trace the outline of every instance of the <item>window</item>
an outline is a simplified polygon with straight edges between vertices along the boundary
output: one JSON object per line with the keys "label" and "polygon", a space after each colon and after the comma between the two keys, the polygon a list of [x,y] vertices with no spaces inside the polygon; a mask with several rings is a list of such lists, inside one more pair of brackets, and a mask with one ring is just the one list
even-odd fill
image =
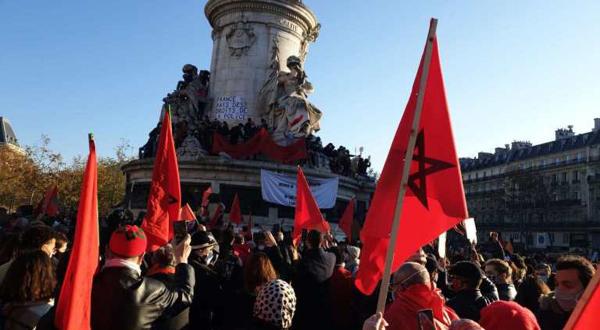
{"label": "window", "polygon": [[485,178],[487,173],[485,172],[487,171],[483,171],[483,178]]}
{"label": "window", "polygon": [[579,171],[573,171],[572,176],[572,181],[575,182],[579,182],[580,178],[579,180]]}
{"label": "window", "polygon": [[573,198],[574,200],[578,200],[580,199],[580,195],[579,191],[574,191],[573,194]]}
{"label": "window", "polygon": [[561,182],[565,182],[566,184],[567,180],[567,174],[566,172],[562,172],[561,175]]}

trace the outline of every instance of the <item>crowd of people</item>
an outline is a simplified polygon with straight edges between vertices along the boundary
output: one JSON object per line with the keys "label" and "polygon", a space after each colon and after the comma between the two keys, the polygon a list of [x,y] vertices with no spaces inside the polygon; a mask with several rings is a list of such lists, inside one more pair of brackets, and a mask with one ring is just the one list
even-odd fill
{"label": "crowd of people", "polygon": [[[243,144],[251,139],[262,129],[270,130],[266,121],[263,118],[259,124],[248,118],[244,124],[240,123],[231,127],[226,121],[211,120],[206,116],[198,120],[196,129],[190,129],[184,120],[179,122],[174,127],[175,148],[181,146],[189,133],[196,139],[204,150],[210,153],[213,145],[214,133],[218,133],[233,145]],[[364,158],[360,155],[353,156],[348,149],[343,146],[335,147],[331,142],[324,147],[320,138],[314,135],[309,135],[306,140],[307,159],[301,164],[317,168],[327,168],[333,173],[349,177],[368,179],[371,165],[370,157]],[[139,159],[154,157],[158,142],[158,138],[160,131],[160,124],[149,133],[148,142],[139,149]]]}
{"label": "crowd of people", "polygon": [[[117,210],[101,222],[100,240],[101,262],[93,283],[91,319],[93,329],[213,329],[218,330],[253,329],[364,329],[562,329],[595,271],[591,262],[581,256],[565,255],[553,261],[540,254],[525,257],[505,251],[494,234],[484,244],[449,249],[446,257],[442,259],[430,245],[419,250],[392,275],[385,314],[376,314],[377,290],[368,297],[355,288],[354,279],[360,268],[360,242],[338,241],[329,234],[312,231],[305,232],[299,247],[293,244],[289,233],[276,226],[272,229],[240,227],[222,221],[214,228],[208,228],[205,219],[188,223],[188,235],[177,237],[170,243],[151,253],[146,253],[147,239],[137,219],[127,210]],[[54,307],[67,266],[74,221],[39,216],[35,219],[14,214],[0,220],[0,329],[53,329]]]}

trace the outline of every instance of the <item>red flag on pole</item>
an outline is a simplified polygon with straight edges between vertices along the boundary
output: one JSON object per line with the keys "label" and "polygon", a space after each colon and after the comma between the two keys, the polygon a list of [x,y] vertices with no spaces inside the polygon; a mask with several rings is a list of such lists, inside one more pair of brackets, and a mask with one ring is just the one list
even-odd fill
{"label": "red flag on pole", "polygon": [[190,206],[186,203],[181,209],[180,212],[180,216],[179,214],[178,220],[188,221],[192,221],[196,220],[196,217]]}
{"label": "red flag on pole", "polygon": [[598,328],[598,324],[600,324],[600,316],[598,312],[600,309],[600,274],[599,267],[596,271],[590,282],[583,293],[564,328],[566,330],[585,330]]}
{"label": "red flag on pole", "polygon": [[[382,278],[388,248],[393,249],[392,271],[396,271],[404,261],[422,246],[435,239],[441,234],[468,217],[459,164],[457,158],[445,94],[435,29],[436,20],[432,20],[432,26],[425,51],[419,67],[409,100],[394,138],[372,201],[361,235],[363,246],[360,265],[355,284],[363,293],[370,294]],[[396,233],[398,244],[389,247],[394,216],[399,216],[399,227]],[[404,174],[405,159],[411,159],[408,173]],[[401,194],[402,179],[405,174],[405,179],[404,198]],[[418,105],[422,109],[419,116],[415,116]],[[407,150],[412,143],[414,150]],[[397,201],[403,202],[397,209]],[[416,128],[412,137],[413,123]],[[420,89],[423,96],[418,96]]]}
{"label": "red flag on pole", "polygon": [[35,211],[35,215],[45,214],[52,217],[58,215],[59,211],[58,206],[58,189],[56,185],[48,188],[44,196],[40,201],[37,206]]}
{"label": "red flag on pole", "polygon": [[326,232],[330,230],[329,224],[325,221],[313,196],[308,183],[300,166],[298,166],[297,175],[297,181],[296,202],[295,211],[294,228],[292,237],[295,245],[297,244],[303,229],[314,229],[322,232]]}
{"label": "red flag on pole", "polygon": [[229,216],[229,221],[239,225],[242,221],[242,217],[239,198],[237,193],[236,193],[233,200],[230,211]]}
{"label": "red flag on pole", "polygon": [[216,227],[218,223],[219,220],[223,214],[224,207],[222,203],[219,203],[214,212],[209,224],[209,228],[211,229]]}
{"label": "red flag on pole", "polygon": [[173,236],[173,227],[172,222],[176,221],[179,215],[181,204],[181,195],[178,165],[172,132],[170,113],[170,109],[165,112],[162,123],[157,151],[155,158],[152,179],[147,207],[147,213],[143,223],[142,228],[146,234],[148,244],[147,251],[152,252],[162,246],[166,245]]}
{"label": "red flag on pole", "polygon": [[345,210],[339,223],[339,226],[345,234],[349,243],[351,242],[352,238],[352,229],[354,218],[355,198],[352,198],[349,202]]}
{"label": "red flag on pole", "polygon": [[213,193],[212,188],[213,187],[208,187],[203,193],[202,198],[202,202],[201,206],[205,208],[208,206],[209,202],[209,198],[212,193]]}
{"label": "red flag on pole", "polygon": [[72,250],[56,308],[55,319],[55,328],[66,330],[90,329],[91,296],[93,277],[98,267],[99,249],[98,207],[97,196],[97,165],[94,141],[90,133],[89,144],[89,154],[83,178],[80,196]]}

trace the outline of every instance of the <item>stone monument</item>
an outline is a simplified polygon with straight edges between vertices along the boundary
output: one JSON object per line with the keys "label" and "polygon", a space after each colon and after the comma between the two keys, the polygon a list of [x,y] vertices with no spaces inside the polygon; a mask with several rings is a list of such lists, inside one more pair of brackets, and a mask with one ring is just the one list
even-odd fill
{"label": "stone monument", "polygon": [[[306,95],[313,90],[301,67],[308,53],[309,44],[317,39],[320,27],[313,12],[298,0],[209,0],[205,8],[205,13],[212,27],[213,48],[209,94],[211,104],[207,113],[210,118],[228,122],[230,127],[245,122],[249,118],[257,122],[264,118],[274,130],[276,141],[286,144],[286,138],[291,139],[306,135],[318,129],[318,122],[321,116],[320,111],[306,101]],[[292,123],[292,127],[287,131],[284,126]]]}
{"label": "stone monument", "polygon": [[[268,132],[269,144],[273,149],[305,147],[306,159],[299,160],[309,178],[326,178],[339,177],[339,185],[335,208],[325,211],[327,219],[335,221],[351,198],[357,198],[357,219],[365,215],[374,186],[374,180],[366,173],[370,163],[360,155],[351,155],[349,150],[340,145],[337,149],[330,143],[325,146],[315,132],[319,131],[322,112],[307,99],[314,89],[304,68],[310,44],[316,40],[319,34],[320,26],[314,13],[299,0],[209,0],[205,7],[205,14],[212,28],[213,49],[210,70],[200,70],[192,64],[184,64],[182,80],[177,83],[175,90],[164,97],[162,110],[171,109],[175,144],[179,163],[183,203],[188,203],[196,210],[201,200],[202,193],[208,186],[228,208],[235,194],[239,195],[243,214],[251,213],[256,223],[292,225],[293,208],[268,204],[262,199],[260,171],[264,169],[293,176],[297,172],[294,164],[276,163],[256,154],[249,158],[236,159],[225,153],[212,150],[214,140],[218,135],[232,145],[249,142],[259,132]],[[146,205],[161,122],[149,134],[148,142],[140,149],[140,158],[122,167],[127,179],[127,193],[125,204],[135,211],[142,211]]]}

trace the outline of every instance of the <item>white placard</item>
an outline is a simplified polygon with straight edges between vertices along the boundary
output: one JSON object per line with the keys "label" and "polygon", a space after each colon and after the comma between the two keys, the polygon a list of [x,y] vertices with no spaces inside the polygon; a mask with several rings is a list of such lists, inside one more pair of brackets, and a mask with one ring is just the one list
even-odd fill
{"label": "white placard", "polygon": [[[285,175],[266,170],[261,170],[261,184],[262,198],[266,201],[284,206],[295,207],[296,197],[296,184],[297,180],[296,176]],[[318,178],[307,177],[310,189],[320,209],[329,209],[335,206],[337,195],[339,182],[339,178],[324,179]]]}
{"label": "white placard", "polygon": [[438,243],[438,254],[440,258],[445,258],[446,256],[446,231],[439,236]]}
{"label": "white placard", "polygon": [[215,101],[215,116],[218,120],[223,121],[233,120],[238,121],[245,121],[247,117],[248,113],[248,109],[246,99],[240,96],[220,96],[215,98],[214,103]]}
{"label": "white placard", "polygon": [[468,218],[463,221],[464,227],[465,225],[466,236],[469,241],[474,243],[475,245],[477,242],[477,231],[475,223],[474,218]]}

